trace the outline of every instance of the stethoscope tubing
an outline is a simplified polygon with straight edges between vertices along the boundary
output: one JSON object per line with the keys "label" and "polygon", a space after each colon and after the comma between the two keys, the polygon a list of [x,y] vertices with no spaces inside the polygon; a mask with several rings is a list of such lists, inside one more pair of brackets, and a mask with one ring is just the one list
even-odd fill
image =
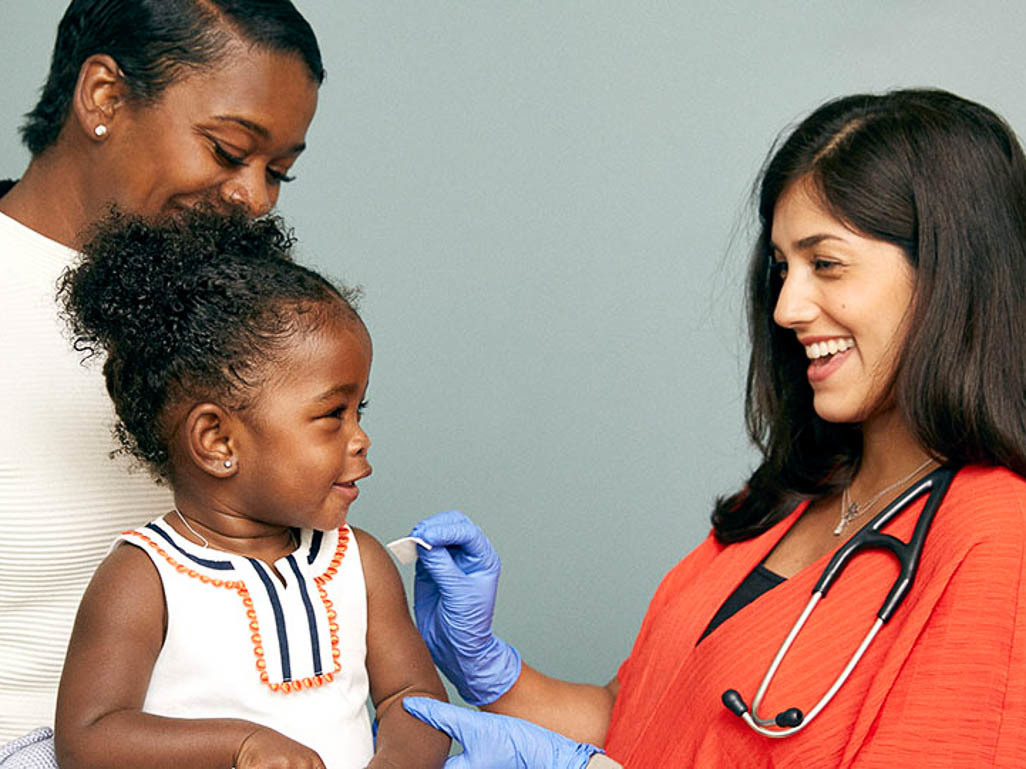
{"label": "stethoscope tubing", "polygon": [[[775,671],[768,672],[753,701],[751,712],[743,715],[744,720],[759,733],[772,738],[781,738],[790,736],[805,728],[825,708],[848,678],[885,622],[877,618],[859,646],[849,660],[845,667],[826,693],[797,726],[784,728],[770,729],[764,727],[776,723],[775,719],[762,718],[758,716],[758,709]],[[775,661],[778,666],[783,657],[780,653]],[[808,606],[815,605],[811,599]]]}
{"label": "stethoscope tubing", "polygon": [[[848,678],[883,626],[893,615],[911,589],[921,559],[924,542],[938,508],[943,500],[955,472],[953,468],[942,467],[922,479],[904,492],[841,546],[831,559],[813,589],[812,596],[785,638],[762,680],[749,710],[736,690],[729,690],[723,694],[724,704],[756,732],[772,738],[788,737],[804,729],[825,708]],[[813,610],[858,551],[868,548],[888,549],[898,561],[900,572],[878,613],[876,620],[831,686],[809,712],[804,715],[794,707],[770,719],[759,716],[758,710],[776,672]],[[883,533],[879,530],[928,490],[929,496],[917,521],[912,535],[907,543],[891,535]],[[780,724],[786,714],[793,714],[789,720],[798,719],[794,725]],[[773,724],[780,728],[766,728]]]}

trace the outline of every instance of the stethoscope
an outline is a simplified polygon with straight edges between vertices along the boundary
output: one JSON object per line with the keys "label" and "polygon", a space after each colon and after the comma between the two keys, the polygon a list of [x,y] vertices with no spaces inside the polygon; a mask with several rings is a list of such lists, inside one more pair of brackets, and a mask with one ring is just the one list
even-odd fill
{"label": "stethoscope", "polygon": [[[779,738],[790,736],[805,728],[831,700],[847,679],[879,631],[901,604],[912,586],[921,558],[924,542],[936,512],[946,493],[956,469],[942,467],[922,479],[904,492],[847,541],[833,556],[813,589],[812,597],[786,637],[758,688],[750,711],[739,693],[734,689],[726,690],[721,697],[724,705],[754,730],[768,737]],[[788,708],[771,719],[759,717],[758,711],[764,696],[778,668],[812,611],[857,552],[867,548],[883,548],[891,551],[899,562],[900,572],[877,615],[877,619],[840,674],[826,693],[806,715],[798,708]],[[917,521],[913,534],[907,543],[880,530],[908,506],[929,491],[929,496]],[[772,724],[779,728],[766,728]]]}

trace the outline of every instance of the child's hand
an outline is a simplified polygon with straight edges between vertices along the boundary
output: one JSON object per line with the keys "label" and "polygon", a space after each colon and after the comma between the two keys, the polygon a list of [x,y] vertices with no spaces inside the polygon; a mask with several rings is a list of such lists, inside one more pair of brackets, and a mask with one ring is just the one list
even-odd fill
{"label": "child's hand", "polygon": [[238,769],[326,769],[325,764],[316,752],[276,731],[265,727],[259,727],[243,740],[236,753],[234,766]]}

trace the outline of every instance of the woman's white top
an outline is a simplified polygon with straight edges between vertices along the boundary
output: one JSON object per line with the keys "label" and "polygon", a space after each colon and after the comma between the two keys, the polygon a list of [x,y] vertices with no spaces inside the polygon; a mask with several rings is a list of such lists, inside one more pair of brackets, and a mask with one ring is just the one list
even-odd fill
{"label": "woman's white top", "polygon": [[82,592],[118,532],[141,524],[172,507],[170,491],[156,485],[144,471],[128,472],[126,460],[112,461],[109,455],[116,445],[112,432],[114,417],[97,360],[83,367],[64,333],[55,298],[57,279],[74,258],[74,252],[0,213],[0,367],[0,550],[0,744],[41,725],[52,725],[57,686],[69,635]]}
{"label": "woman's white top", "polygon": [[366,665],[367,602],[365,584],[357,541],[347,526],[335,531],[295,530],[297,549],[270,567],[260,560],[212,549],[190,542],[160,519],[120,536],[121,540],[140,547],[152,560],[161,578],[167,609],[167,633],[151,677],[142,711],[156,715],[181,718],[239,718],[268,726],[316,751],[329,769],[359,769],[371,760],[373,748],[367,705],[369,686]]}

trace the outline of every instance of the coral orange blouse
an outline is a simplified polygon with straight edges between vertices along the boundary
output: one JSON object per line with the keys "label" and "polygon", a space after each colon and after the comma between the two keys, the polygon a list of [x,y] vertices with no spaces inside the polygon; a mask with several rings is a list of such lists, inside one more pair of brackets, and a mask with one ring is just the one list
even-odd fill
{"label": "coral orange blouse", "polygon": [[[753,568],[764,559],[803,510],[803,506],[758,538],[725,547],[711,536],[665,576],[650,605],[631,654],[618,673],[620,688],[605,746],[608,754],[629,769],[680,767],[916,767],[1025,767],[1026,751],[1026,480],[1004,469],[971,467],[956,474],[927,538],[918,576],[903,605],[879,634],[838,694],[806,729],[787,739],[771,739],[755,733],[720,703],[722,691],[735,687],[749,704],[780,644],[800,613],[830,556],[825,556],[741,609],[697,645],[697,640],[720,605]],[[871,550],[856,556],[811,616],[768,689],[760,714],[774,714],[792,706],[808,712],[826,691],[870,627],[898,571],[892,555]],[[924,502],[920,500],[899,516],[886,530],[907,541]]]}

